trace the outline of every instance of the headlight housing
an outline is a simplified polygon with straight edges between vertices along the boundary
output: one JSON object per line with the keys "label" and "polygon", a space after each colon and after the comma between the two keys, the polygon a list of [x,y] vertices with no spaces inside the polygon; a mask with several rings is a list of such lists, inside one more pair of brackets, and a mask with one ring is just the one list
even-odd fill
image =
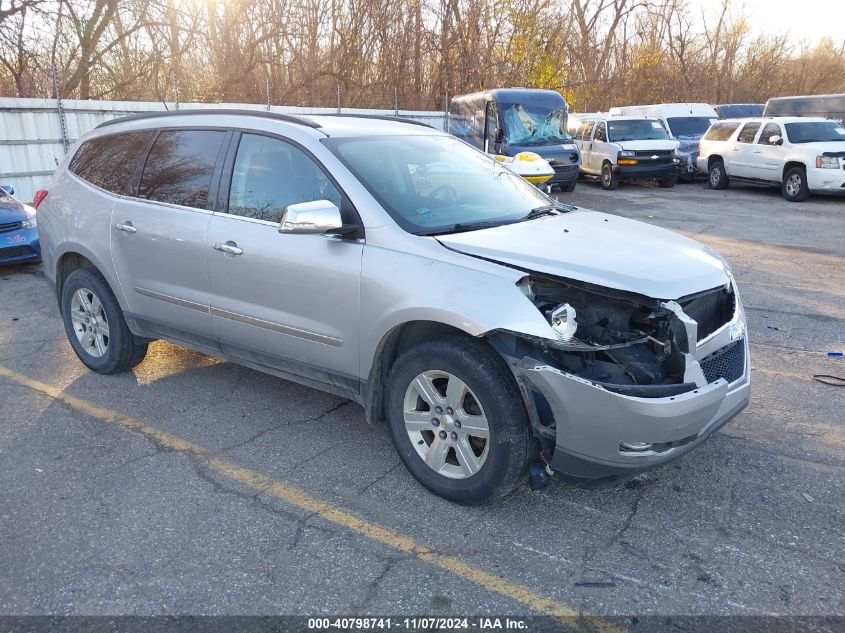
{"label": "headlight housing", "polygon": [[619,157],[633,157],[637,156],[635,151],[627,150],[620,150],[618,154]]}
{"label": "headlight housing", "polygon": [[816,156],[816,168],[839,169],[839,158],[835,156]]}
{"label": "headlight housing", "polygon": [[30,213],[28,210],[27,214],[27,218],[21,222],[21,228],[28,229],[32,229],[37,228],[37,217],[35,213]]}
{"label": "headlight housing", "polygon": [[540,277],[524,277],[520,282],[520,287],[545,317],[557,337],[548,344],[561,349],[576,351],[597,351],[613,349],[651,341],[660,342],[661,346],[668,345],[668,331],[669,314],[658,306],[657,302],[644,299],[642,304],[630,299],[615,298]]}

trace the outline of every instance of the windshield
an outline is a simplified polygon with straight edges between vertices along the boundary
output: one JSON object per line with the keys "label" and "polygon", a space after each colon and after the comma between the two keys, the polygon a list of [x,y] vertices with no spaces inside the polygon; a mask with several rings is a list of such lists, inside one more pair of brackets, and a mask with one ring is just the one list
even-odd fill
{"label": "windshield", "polygon": [[785,124],[786,134],[788,139],[791,143],[796,144],[815,142],[828,142],[845,141],[845,127],[841,124],[835,121],[825,121],[821,122],[803,122],[789,123]]}
{"label": "windshield", "polygon": [[537,145],[572,141],[572,137],[565,130],[566,112],[564,107],[553,108],[547,105],[531,103],[527,104],[500,104],[505,134],[509,144],[516,145]]}
{"label": "windshield", "polygon": [[693,140],[699,139],[707,130],[715,119],[708,117],[672,117],[666,120],[674,137],[678,139]]}
{"label": "windshield", "polygon": [[348,167],[400,226],[411,233],[426,235],[505,224],[521,220],[532,210],[556,203],[538,189],[491,158],[454,137],[438,136],[379,136],[324,139],[324,144]]}
{"label": "windshield", "polygon": [[643,119],[639,120],[616,120],[608,119],[609,137],[609,141],[616,142],[640,140],[668,140],[668,134],[659,121]]}

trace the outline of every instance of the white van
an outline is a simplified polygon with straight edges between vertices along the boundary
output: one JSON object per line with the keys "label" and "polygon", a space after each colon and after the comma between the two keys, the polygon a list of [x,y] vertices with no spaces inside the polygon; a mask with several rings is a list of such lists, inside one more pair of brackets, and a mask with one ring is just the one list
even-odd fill
{"label": "white van", "polygon": [[575,137],[581,156],[581,174],[599,179],[604,189],[616,189],[621,181],[632,181],[655,180],[664,188],[674,187],[678,179],[679,161],[677,151],[679,142],[670,139],[662,123],[654,117],[633,116],[577,115],[580,124]]}
{"label": "white van", "polygon": [[663,123],[672,139],[679,141],[679,150],[682,166],[682,172],[688,179],[692,179],[698,172],[696,165],[696,160],[698,156],[698,145],[701,138],[713,122],[719,119],[717,112],[711,105],[700,103],[673,103],[669,104],[661,104],[614,107],[609,110],[610,115],[641,116],[655,117]]}

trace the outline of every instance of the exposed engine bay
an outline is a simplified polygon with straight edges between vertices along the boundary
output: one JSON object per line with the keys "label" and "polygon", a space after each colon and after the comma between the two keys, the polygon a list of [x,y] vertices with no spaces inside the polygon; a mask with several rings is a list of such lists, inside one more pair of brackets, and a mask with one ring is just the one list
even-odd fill
{"label": "exposed engine bay", "polygon": [[[734,300],[708,299],[722,290],[703,292],[676,302],[665,302],[639,295],[536,275],[522,278],[518,285],[544,316],[557,336],[557,341],[516,335],[507,345],[501,332],[490,338],[505,354],[515,359],[531,358],[619,393],[641,397],[666,397],[694,389],[697,384],[684,381],[687,362],[685,356],[689,351],[689,333],[672,307],[697,307],[708,301],[708,326],[700,332],[698,338],[714,329],[710,323],[726,323],[733,313]],[[512,349],[501,349],[503,343]]]}

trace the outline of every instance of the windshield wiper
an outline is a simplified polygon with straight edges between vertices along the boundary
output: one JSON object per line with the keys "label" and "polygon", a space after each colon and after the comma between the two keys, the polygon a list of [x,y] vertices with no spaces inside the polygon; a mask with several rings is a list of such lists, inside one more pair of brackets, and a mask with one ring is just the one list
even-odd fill
{"label": "windshield wiper", "polygon": [[498,220],[487,220],[483,221],[455,223],[447,228],[429,232],[418,233],[419,235],[434,236],[461,232],[495,227],[510,223],[510,222]]}
{"label": "windshield wiper", "polygon": [[578,208],[572,205],[556,204],[550,204],[537,207],[531,210],[519,220],[528,220],[547,215],[559,215],[563,213],[576,210]]}

